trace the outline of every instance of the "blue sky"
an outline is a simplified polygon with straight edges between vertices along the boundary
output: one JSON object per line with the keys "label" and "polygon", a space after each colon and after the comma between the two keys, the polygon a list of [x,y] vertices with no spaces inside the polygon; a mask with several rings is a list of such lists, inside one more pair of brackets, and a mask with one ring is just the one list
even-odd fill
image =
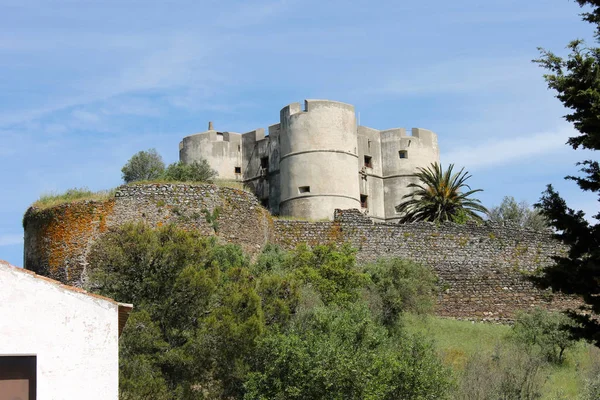
{"label": "blue sky", "polygon": [[324,98],[352,103],[361,114],[361,124],[380,129],[396,127],[424,127],[438,133],[442,163],[454,163],[472,172],[471,187],[484,189],[479,198],[489,207],[499,204],[505,194],[533,204],[548,183],[553,183],[572,205],[591,214],[598,207],[595,197],[583,193],[561,177],[577,172],[574,163],[590,155],[563,145],[574,130],[560,117],[566,113],[542,79],[543,70],[531,63],[539,46],[564,54],[566,43],[575,38],[591,39],[592,27],[580,20],[577,3],[567,0],[478,0],[444,1],[290,0],[272,1],[0,0],[0,150],[2,193],[0,197],[0,258],[22,266],[22,214],[42,194],[80,186],[100,191],[121,184],[121,167],[135,152],[155,147],[167,162],[178,161],[178,142],[186,135],[205,130],[208,120],[214,121],[216,129],[243,132],[278,122],[279,110],[287,104],[309,98]]}

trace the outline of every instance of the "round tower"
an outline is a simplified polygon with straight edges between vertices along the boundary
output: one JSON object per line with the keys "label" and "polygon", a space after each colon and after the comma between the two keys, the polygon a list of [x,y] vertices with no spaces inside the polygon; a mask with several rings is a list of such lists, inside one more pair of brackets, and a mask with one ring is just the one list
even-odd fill
{"label": "round tower", "polygon": [[335,208],[360,208],[358,171],[357,138],[357,128],[354,107],[344,103],[322,100],[305,100],[305,111],[297,102],[281,109],[280,162],[281,185],[280,210],[281,215],[312,219],[332,219]]}

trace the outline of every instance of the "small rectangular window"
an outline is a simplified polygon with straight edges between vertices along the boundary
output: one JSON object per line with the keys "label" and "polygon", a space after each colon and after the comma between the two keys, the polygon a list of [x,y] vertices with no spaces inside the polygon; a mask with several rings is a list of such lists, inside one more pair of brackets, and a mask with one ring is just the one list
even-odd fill
{"label": "small rectangular window", "polygon": [[36,356],[0,356],[0,399],[13,399],[36,400],[37,382],[36,375],[37,363]]}
{"label": "small rectangular window", "polygon": [[261,164],[261,168],[266,169],[268,169],[269,165],[269,158],[267,157],[262,157],[260,160]]}
{"label": "small rectangular window", "polygon": [[241,145],[238,145],[237,148],[238,152],[241,152]]}
{"label": "small rectangular window", "polygon": [[360,195],[360,198],[361,208],[368,208],[368,196],[366,195]]}
{"label": "small rectangular window", "polygon": [[408,154],[407,150],[403,150],[399,151],[399,158],[403,159],[407,159],[408,158]]}
{"label": "small rectangular window", "polygon": [[237,174],[241,174],[241,167],[235,167],[234,170],[235,173]]}
{"label": "small rectangular window", "polygon": [[300,187],[299,188],[299,192],[300,194],[305,193],[310,193],[310,186],[302,186]]}
{"label": "small rectangular window", "polygon": [[365,154],[364,159],[364,166],[367,168],[372,168],[372,157],[370,156],[366,156]]}
{"label": "small rectangular window", "polygon": [[222,141],[224,140],[224,136],[222,132],[217,132],[216,135],[216,141]]}

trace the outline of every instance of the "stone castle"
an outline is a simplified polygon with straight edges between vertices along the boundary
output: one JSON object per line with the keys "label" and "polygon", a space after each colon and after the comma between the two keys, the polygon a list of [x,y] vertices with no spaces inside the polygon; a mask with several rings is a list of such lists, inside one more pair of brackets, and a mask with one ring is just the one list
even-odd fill
{"label": "stone castle", "polygon": [[267,135],[263,128],[242,134],[215,130],[210,122],[207,131],[185,137],[179,145],[180,160],[187,164],[203,158],[218,172],[220,179],[240,181],[257,196],[260,201],[272,214],[316,220],[333,218],[335,209],[360,209],[375,222],[394,222],[400,218],[395,209],[404,195],[410,193],[409,183],[416,181],[414,174],[418,167],[426,167],[434,162],[439,162],[439,152],[436,134],[426,129],[413,128],[410,136],[403,127],[381,131],[357,124],[353,105],[327,100],[306,100],[303,110],[299,102],[283,107],[280,113],[280,123],[269,126]]}

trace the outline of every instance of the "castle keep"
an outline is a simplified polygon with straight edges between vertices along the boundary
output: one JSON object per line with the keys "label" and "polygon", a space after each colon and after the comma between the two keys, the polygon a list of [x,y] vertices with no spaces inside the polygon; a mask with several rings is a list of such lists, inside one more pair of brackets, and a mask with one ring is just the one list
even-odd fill
{"label": "castle keep", "polygon": [[425,167],[434,162],[439,162],[439,152],[436,133],[415,127],[409,136],[403,127],[381,131],[371,128],[357,125],[354,107],[348,104],[326,100],[305,100],[304,110],[299,103],[290,104],[280,111],[280,123],[268,127],[268,135],[262,128],[244,134],[216,131],[210,123],[208,131],[185,137],[180,144],[180,160],[185,163],[191,163],[204,157],[219,174],[219,178],[243,182],[272,214],[311,219],[332,219],[335,209],[360,209],[374,221],[393,222],[400,218],[395,209],[404,195],[410,193],[407,184],[417,181],[414,175],[418,167]]}

